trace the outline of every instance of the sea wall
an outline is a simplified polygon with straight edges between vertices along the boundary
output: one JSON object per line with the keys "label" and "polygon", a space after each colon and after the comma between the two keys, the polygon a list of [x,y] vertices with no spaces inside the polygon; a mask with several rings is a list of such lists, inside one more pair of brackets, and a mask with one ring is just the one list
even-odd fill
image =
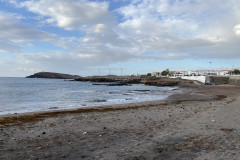
{"label": "sea wall", "polygon": [[234,85],[240,86],[240,76],[231,76],[229,80],[229,84]]}
{"label": "sea wall", "polygon": [[210,82],[212,84],[218,85],[225,84],[229,84],[229,82],[230,76],[207,76],[206,78],[206,82]]}
{"label": "sea wall", "polygon": [[206,80],[206,76],[184,76],[180,77],[183,79],[192,80],[199,81],[203,83],[205,83]]}

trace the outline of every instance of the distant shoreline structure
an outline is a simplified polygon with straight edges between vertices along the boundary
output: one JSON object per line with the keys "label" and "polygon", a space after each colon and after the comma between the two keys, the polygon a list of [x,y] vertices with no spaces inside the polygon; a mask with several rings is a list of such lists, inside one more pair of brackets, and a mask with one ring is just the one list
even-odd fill
{"label": "distant shoreline structure", "polygon": [[[232,75],[230,74],[234,71],[232,70],[191,70],[189,71],[168,71],[169,76],[172,77],[191,76],[227,76]],[[152,72],[151,75],[156,77],[160,77],[162,73],[163,72]]]}

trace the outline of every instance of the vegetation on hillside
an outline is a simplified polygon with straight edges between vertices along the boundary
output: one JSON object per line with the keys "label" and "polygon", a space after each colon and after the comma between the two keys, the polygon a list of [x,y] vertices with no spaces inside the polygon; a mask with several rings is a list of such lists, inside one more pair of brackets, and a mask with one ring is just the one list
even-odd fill
{"label": "vegetation on hillside", "polygon": [[240,74],[240,70],[238,69],[234,69],[232,72],[232,74],[236,75]]}
{"label": "vegetation on hillside", "polygon": [[169,69],[167,69],[161,72],[162,77],[163,76],[167,76],[169,73]]}

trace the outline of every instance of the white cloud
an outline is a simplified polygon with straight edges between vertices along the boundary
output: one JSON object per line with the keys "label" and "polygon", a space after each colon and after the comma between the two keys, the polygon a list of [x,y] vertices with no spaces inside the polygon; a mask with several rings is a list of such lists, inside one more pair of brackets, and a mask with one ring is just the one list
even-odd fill
{"label": "white cloud", "polygon": [[[71,0],[36,0],[18,1],[10,0],[18,7],[23,7],[37,15],[43,23],[63,29],[68,30],[72,33],[81,33],[81,37],[62,37],[58,35],[45,32],[20,24],[18,20],[4,16],[2,22],[9,22],[0,26],[0,52],[9,51],[17,51],[23,42],[37,40],[48,42],[63,48],[68,48],[68,53],[62,52],[53,52],[25,54],[24,53],[16,58],[24,62],[29,62],[25,65],[32,69],[45,70],[50,67],[53,70],[70,70],[73,68],[79,68],[87,66],[94,66],[107,65],[113,63],[133,60],[150,59],[187,59],[191,58],[195,59],[204,58],[240,58],[239,49],[240,51],[240,29],[239,25],[240,7],[240,1],[236,0],[210,0],[206,1],[198,0],[139,0],[129,1],[130,4],[113,11],[109,11],[109,4],[105,1]],[[43,26],[48,28],[48,25]]]}
{"label": "white cloud", "polygon": [[240,24],[239,24],[235,26],[234,27],[234,33],[238,36],[240,36]]}
{"label": "white cloud", "polygon": [[[138,51],[138,55],[154,52],[159,52],[159,55],[170,52],[177,52],[181,54],[178,50],[185,50],[193,48],[196,48],[204,50],[209,47],[207,46],[228,44],[233,40],[230,34],[230,26],[235,20],[238,9],[234,8],[238,2],[234,0],[229,1],[227,5],[223,6],[213,0],[211,0],[207,3],[202,1],[194,1],[189,0],[179,1],[153,0],[131,1],[133,2],[124,7],[117,9],[117,12],[123,16],[123,20],[120,24],[114,23],[112,14],[108,9],[108,3],[104,2],[95,2],[84,0],[75,1],[71,0],[67,1],[61,0],[57,1],[49,0],[28,0],[30,1],[19,2],[19,6],[27,8],[30,11],[40,15],[49,23],[54,23],[59,27],[69,30],[77,30],[79,29],[86,32],[86,36],[81,39],[84,44],[78,44],[79,49],[83,45],[97,46],[99,45],[106,46],[107,49],[113,48],[122,50],[122,47],[126,48],[130,51]],[[105,50],[100,50],[103,52],[98,54],[104,54]],[[226,15],[227,12],[232,18]],[[211,10],[214,5],[215,10]]]}
{"label": "white cloud", "polygon": [[38,14],[44,17],[45,22],[49,23],[53,23],[57,25],[57,26],[68,30],[81,29],[97,24],[109,21],[111,19],[111,15],[108,11],[108,3],[106,2],[96,2],[84,0],[67,0],[69,1],[63,0],[30,0],[28,1],[20,2],[15,4],[26,8],[30,11],[34,13]]}
{"label": "white cloud", "polygon": [[95,27],[94,32],[96,33],[100,33],[98,34],[103,33],[106,31],[104,31],[105,29],[105,25],[103,24],[97,24]]}
{"label": "white cloud", "polygon": [[16,52],[20,52],[21,48],[25,46],[30,42],[35,41],[39,41],[48,42],[56,46],[62,47],[63,48],[67,48],[74,45],[80,41],[76,38],[72,37],[61,37],[55,34],[53,34],[46,32],[38,30],[34,27],[30,27],[20,23],[19,19],[12,16],[12,14],[8,14],[6,13],[0,12],[0,52],[11,53]]}
{"label": "white cloud", "polygon": [[0,53],[10,53],[8,52],[13,53],[18,52],[21,48],[21,47],[11,44],[11,42],[10,42],[4,38],[5,39],[1,38],[0,39]]}
{"label": "white cloud", "polygon": [[[180,55],[174,57],[197,58],[203,58],[210,57],[213,55],[217,58],[221,58],[225,57],[229,58],[234,57],[239,57],[239,54],[234,50],[228,50],[224,49],[234,45],[236,41],[232,32],[232,28],[239,18],[240,8],[235,6],[240,6],[240,1],[233,0],[229,0],[227,4],[225,0],[216,1],[214,0],[210,0],[207,2],[198,0],[194,1],[189,0],[179,1],[153,0],[142,0],[137,2],[135,2],[127,6],[122,7],[117,10],[119,14],[123,15],[123,20],[119,25],[124,32],[128,34],[125,35],[126,38],[134,40],[135,46],[139,52],[147,54],[152,52],[157,53],[161,56],[167,59],[173,57],[168,55],[176,54]],[[195,55],[193,50],[193,48],[203,53]],[[238,32],[238,26],[233,29],[236,35]],[[213,53],[212,47],[214,48],[216,53]],[[240,48],[240,46],[235,46],[234,48]],[[230,55],[229,52],[233,52]]]}
{"label": "white cloud", "polygon": [[11,16],[9,16],[5,14],[0,14],[0,24],[1,22],[0,29],[0,38],[5,38],[10,40],[14,42],[20,42],[32,40],[41,39],[47,40],[53,38],[54,36],[45,32],[39,31],[38,31],[34,28],[28,27],[25,25],[19,23],[18,20]]}

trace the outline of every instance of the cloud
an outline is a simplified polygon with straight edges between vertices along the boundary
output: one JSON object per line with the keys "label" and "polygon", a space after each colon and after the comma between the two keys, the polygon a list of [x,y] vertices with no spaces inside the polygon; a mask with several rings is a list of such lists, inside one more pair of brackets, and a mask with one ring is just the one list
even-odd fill
{"label": "cloud", "polygon": [[109,21],[112,17],[111,13],[108,10],[108,3],[106,2],[96,2],[84,0],[77,0],[79,1],[71,0],[57,0],[59,1],[53,0],[30,0],[28,1],[20,2],[15,4],[25,8],[32,12],[42,16],[44,19],[45,23],[54,24],[58,26],[67,30],[84,29],[93,25]]}
{"label": "cloud", "polygon": [[41,39],[46,41],[54,37],[54,36],[45,32],[36,30],[37,29],[30,27],[26,27],[28,26],[19,23],[18,20],[13,17],[2,14],[0,14],[0,24],[1,22],[0,29],[0,37],[2,38],[6,38],[12,41],[13,42],[21,42],[25,41]]}
{"label": "cloud", "polygon": [[240,58],[239,49],[240,51],[240,29],[239,25],[240,7],[240,1],[236,0],[218,0],[220,1],[212,0],[205,1],[197,0],[138,0],[130,1],[112,12],[109,8],[109,4],[113,2],[82,0],[24,0],[26,1],[11,0],[11,3],[18,7],[27,9],[26,11],[34,13],[44,25],[39,27],[57,27],[76,36],[68,37],[62,37],[60,32],[49,33],[38,28],[29,27],[19,22],[19,20],[10,16],[2,16],[0,31],[0,52],[10,51],[16,52],[23,42],[32,41],[43,41],[68,50],[63,51],[62,49],[54,51],[50,50],[45,53],[40,52],[28,54],[24,53],[20,54],[16,57],[17,61],[21,60],[20,67],[24,61],[29,68],[37,70],[71,70],[88,66],[101,66],[121,62],[140,60],[145,60],[192,59],[215,58],[215,59]]}
{"label": "cloud", "polygon": [[18,18],[13,17],[13,16],[14,15],[1,12],[0,13],[0,24],[1,22],[0,29],[0,52],[11,53],[21,52],[21,48],[22,48],[27,45],[26,44],[30,42],[37,41],[47,42],[59,47],[63,48],[67,48],[76,44],[77,43],[79,43],[79,39],[72,37],[61,37],[55,34],[53,34],[43,31],[38,30],[38,28],[32,27],[30,27],[21,23],[20,22]]}
{"label": "cloud", "polygon": [[[234,33],[238,36],[239,28],[235,25],[238,20],[240,9],[235,6],[240,6],[240,2],[235,0],[231,0],[226,4],[224,0],[221,0],[217,2],[213,0],[209,0],[207,3],[203,1],[193,1],[189,0],[179,1],[153,0],[140,0],[134,2],[127,6],[117,9],[117,12],[123,16],[122,22],[118,26],[126,33],[125,35],[128,39],[132,39],[134,42],[138,52],[145,54],[155,53],[167,59],[173,57],[196,58],[203,58],[216,56],[213,58],[231,58],[240,56],[235,49],[236,48],[240,49],[240,46],[234,42],[238,41],[232,33],[232,29],[234,26]],[[225,48],[230,48],[230,46],[235,48],[231,50],[223,49]],[[213,47],[216,52],[214,54]],[[201,53],[196,55],[196,52]],[[212,8],[214,5],[214,11]]]}
{"label": "cloud", "polygon": [[104,24],[97,24],[95,27],[94,32],[98,34],[103,33],[105,32],[105,28],[106,28]]}
{"label": "cloud", "polygon": [[[43,20],[48,23],[54,24],[59,27],[68,30],[80,30],[85,32],[86,36],[81,38],[82,45],[76,38],[76,47],[80,48],[84,45],[96,46],[101,45],[106,47],[106,49],[117,49],[122,50],[122,46],[130,52],[137,52],[140,56],[158,52],[159,56],[168,57],[164,55],[171,53],[183,55],[187,52],[192,51],[192,48],[208,52],[209,46],[220,45],[229,45],[234,39],[232,34],[232,28],[236,22],[239,9],[235,8],[239,2],[231,0],[224,7],[215,1],[211,0],[207,3],[202,1],[194,1],[189,0],[179,1],[153,0],[141,0],[133,1],[128,5],[121,7],[114,12],[119,14],[122,18],[121,23],[117,24],[117,21],[107,7],[110,5],[106,2],[96,2],[84,0],[75,1],[71,0],[67,2],[63,0],[56,1],[50,0],[29,0],[29,1],[18,2],[18,6],[26,8],[30,11],[43,17]],[[203,58],[203,54],[199,54],[199,58]],[[99,50],[103,52],[98,54],[104,54],[105,50]],[[188,53],[189,57],[196,56]],[[215,6],[215,10],[212,10],[211,6]],[[231,19],[226,15],[231,15]],[[86,51],[81,50],[84,54]],[[70,42],[66,41],[66,45]],[[221,0],[222,4],[225,1]],[[237,32],[235,28],[234,32]],[[185,50],[182,52],[178,51]]]}
{"label": "cloud", "polygon": [[240,36],[240,24],[239,24],[235,26],[234,27],[234,33],[238,36]]}
{"label": "cloud", "polygon": [[19,51],[21,48],[21,43],[28,41],[40,39],[44,39],[49,38],[49,34],[48,36],[47,33],[37,31],[33,28],[28,27],[19,23],[17,19],[5,13],[1,12],[0,15],[0,24],[1,22],[0,29],[0,51],[3,52],[10,53]]}
{"label": "cloud", "polygon": [[[44,71],[55,71],[53,72],[59,71],[67,73],[73,73],[79,71],[80,71],[84,68],[88,69],[91,67],[103,66],[107,66],[111,63],[124,62],[128,61],[130,59],[136,59],[137,56],[133,54],[126,51],[115,50],[115,52],[111,49],[107,47],[103,46],[99,46],[92,48],[88,48],[88,52],[86,52],[86,47],[85,49],[79,48],[70,53],[58,52],[50,54],[43,53],[35,54],[18,54],[16,58],[18,63],[17,67],[18,66],[25,66],[25,68],[30,68],[35,70]],[[104,54],[101,53],[104,51]]]}
{"label": "cloud", "polygon": [[21,48],[21,47],[14,45],[10,44],[12,43],[6,40],[7,39],[0,38],[0,53],[14,53],[18,52]]}

